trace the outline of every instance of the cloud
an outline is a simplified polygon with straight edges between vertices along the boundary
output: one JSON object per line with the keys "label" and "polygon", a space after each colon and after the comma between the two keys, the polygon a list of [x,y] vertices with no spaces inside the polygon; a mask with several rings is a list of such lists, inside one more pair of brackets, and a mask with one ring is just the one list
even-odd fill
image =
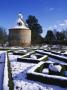
{"label": "cloud", "polygon": [[49,30],[53,29],[50,25],[48,28]]}
{"label": "cloud", "polygon": [[67,20],[64,20],[64,22],[59,24],[59,26],[63,27],[66,26],[67,26]]}
{"label": "cloud", "polygon": [[53,25],[48,27],[48,30],[58,29],[58,30],[63,28],[63,29],[67,28],[67,18],[65,21],[64,19],[62,23],[58,23],[57,25]]}
{"label": "cloud", "polygon": [[49,8],[49,11],[54,11],[54,8]]}
{"label": "cloud", "polygon": [[67,24],[67,20],[64,20],[64,23]]}
{"label": "cloud", "polygon": [[57,25],[55,25],[52,27],[56,29],[57,27]]}
{"label": "cloud", "polygon": [[66,25],[64,24],[66,23],[62,23],[58,25],[61,26],[61,27]]}

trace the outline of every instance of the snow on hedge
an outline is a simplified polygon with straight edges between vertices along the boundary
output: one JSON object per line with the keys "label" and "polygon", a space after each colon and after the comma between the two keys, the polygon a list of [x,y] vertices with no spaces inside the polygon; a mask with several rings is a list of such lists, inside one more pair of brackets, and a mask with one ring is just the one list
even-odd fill
{"label": "snow on hedge", "polygon": [[67,57],[66,57],[62,55],[54,54],[50,52],[47,52],[43,50],[35,50],[38,52],[49,55],[56,57],[58,57],[58,60],[60,58],[61,59],[65,59],[63,60],[59,60],[62,61],[67,62]]}
{"label": "snow on hedge", "polygon": [[[30,68],[31,70],[31,72],[35,70],[33,69],[36,69],[36,67],[35,65],[37,64],[31,63],[18,62],[16,61],[18,57],[19,57],[21,56],[9,54],[10,64],[11,62],[12,73],[14,84],[14,90],[67,90],[67,88],[62,88],[58,86],[45,84],[38,82],[30,80],[27,80],[26,77],[26,73],[29,72]],[[39,62],[39,65],[37,65],[38,68],[39,66],[40,65],[44,63],[45,62],[41,62],[40,64]],[[54,62],[48,61],[48,63],[52,63]],[[32,69],[32,67],[33,67],[33,68]]]}
{"label": "snow on hedge", "polygon": [[56,65],[50,64],[49,67],[50,70],[56,72],[61,72],[62,66],[60,65]]}
{"label": "snow on hedge", "polygon": [[15,53],[27,53],[27,50],[23,49],[21,50],[17,50],[13,52]]}
{"label": "snow on hedge", "polygon": [[42,76],[45,78],[45,77],[57,79],[62,80],[67,80],[67,77],[59,76],[55,75],[51,75],[40,73],[35,72],[35,70],[41,66],[42,65],[46,63],[47,62],[39,62],[37,65],[32,68],[26,73],[31,74]]}
{"label": "snow on hedge", "polygon": [[7,56],[7,52],[5,52],[5,62],[4,73],[3,86],[3,90],[9,90],[8,83],[9,79],[8,78],[8,69],[7,65],[8,67],[7,63],[7,59],[8,61]]}

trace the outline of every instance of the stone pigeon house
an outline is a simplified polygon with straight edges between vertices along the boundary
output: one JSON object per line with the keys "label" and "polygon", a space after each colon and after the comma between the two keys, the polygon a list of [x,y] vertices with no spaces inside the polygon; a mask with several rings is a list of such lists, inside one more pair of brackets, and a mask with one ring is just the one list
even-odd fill
{"label": "stone pigeon house", "polygon": [[17,22],[15,26],[9,29],[9,46],[21,46],[26,47],[31,45],[31,31],[26,24],[23,19],[23,18],[22,14],[17,15],[19,16]]}

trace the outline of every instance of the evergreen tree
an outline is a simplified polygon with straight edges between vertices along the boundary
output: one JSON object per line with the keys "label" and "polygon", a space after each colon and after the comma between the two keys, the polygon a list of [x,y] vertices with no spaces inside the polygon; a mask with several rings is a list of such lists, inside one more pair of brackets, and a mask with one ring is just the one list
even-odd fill
{"label": "evergreen tree", "polygon": [[41,35],[40,35],[42,32],[42,28],[40,24],[38,22],[37,18],[34,16],[30,15],[26,21],[26,23],[27,23],[29,28],[30,28],[32,35],[31,36],[32,44],[35,44],[40,43],[41,39],[40,40]]}
{"label": "evergreen tree", "polygon": [[56,35],[56,39],[60,41],[63,41],[65,38],[65,36],[63,32],[57,32]]}
{"label": "evergreen tree", "polygon": [[2,46],[6,43],[8,38],[5,28],[1,27],[0,28],[0,43]]}
{"label": "evergreen tree", "polygon": [[51,44],[55,41],[55,37],[52,31],[50,30],[48,30],[46,36],[45,37],[45,41],[50,44]]}

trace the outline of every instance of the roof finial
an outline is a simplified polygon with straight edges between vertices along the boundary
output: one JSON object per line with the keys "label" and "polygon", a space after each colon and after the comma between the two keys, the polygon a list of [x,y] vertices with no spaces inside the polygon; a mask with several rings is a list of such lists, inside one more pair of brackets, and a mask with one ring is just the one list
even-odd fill
{"label": "roof finial", "polygon": [[23,16],[20,12],[18,15],[20,19],[23,19]]}

